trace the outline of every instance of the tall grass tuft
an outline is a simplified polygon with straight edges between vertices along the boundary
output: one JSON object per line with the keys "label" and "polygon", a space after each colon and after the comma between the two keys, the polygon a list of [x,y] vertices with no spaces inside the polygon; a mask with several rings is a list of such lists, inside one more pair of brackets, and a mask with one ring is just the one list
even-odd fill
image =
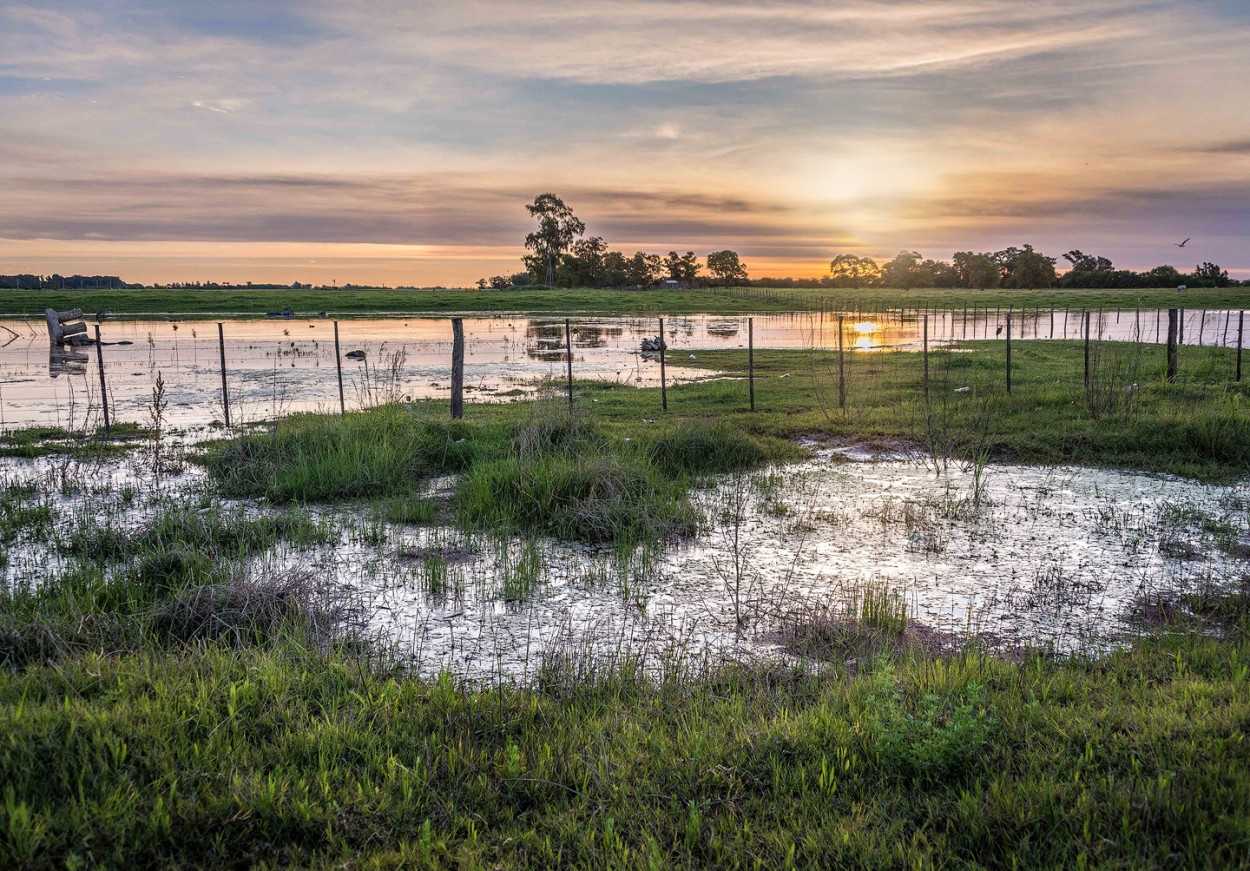
{"label": "tall grass tuft", "polygon": [[397,407],[384,407],[345,416],[298,415],[281,420],[271,433],[253,433],[216,447],[204,459],[206,466],[225,494],[268,498],[275,501],[322,501],[410,494],[422,479],[432,475],[464,470],[473,462],[476,448],[473,429],[463,424],[431,421]]}

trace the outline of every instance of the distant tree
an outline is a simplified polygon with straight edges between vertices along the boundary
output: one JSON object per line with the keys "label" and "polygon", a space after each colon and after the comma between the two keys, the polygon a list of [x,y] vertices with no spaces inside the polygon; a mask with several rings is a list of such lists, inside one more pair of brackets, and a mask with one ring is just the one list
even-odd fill
{"label": "distant tree", "polygon": [[1211,262],[1206,262],[1196,267],[1192,275],[1201,283],[1208,283],[1216,287],[1227,287],[1230,283],[1227,271],[1222,269],[1218,265]]}
{"label": "distant tree", "polygon": [[1174,267],[1170,265],[1163,265],[1155,267],[1144,275],[1148,282],[1147,286],[1169,288],[1177,286],[1184,282],[1181,273]]}
{"label": "distant tree", "polygon": [[511,281],[509,277],[500,275],[490,277],[489,281],[490,287],[497,290],[505,289],[511,286]]}
{"label": "distant tree", "polygon": [[524,286],[530,284],[532,280],[529,272],[519,272],[511,275],[509,280],[512,286]]}
{"label": "distant tree", "polygon": [[881,283],[887,287],[906,289],[932,285],[932,275],[926,271],[922,257],[918,252],[905,250],[881,267]]}
{"label": "distant tree", "polygon": [[571,247],[571,252],[564,256],[561,266],[561,284],[573,287],[603,287],[603,275],[604,257],[607,251],[607,245],[603,238],[598,236],[577,240]]}
{"label": "distant tree", "polygon": [[481,290],[482,289],[486,289],[488,286],[488,282],[486,278],[479,278],[476,283],[476,287]]}
{"label": "distant tree", "polygon": [[991,257],[999,266],[1002,274],[1001,284],[1006,287],[1031,289],[1053,285],[1057,279],[1054,267],[1056,260],[1036,252],[1031,244],[1025,244],[1022,248],[1010,247],[994,253]]}
{"label": "distant tree", "polygon": [[994,261],[990,255],[982,253],[960,252],[955,255],[956,270],[960,273],[962,284],[970,288],[982,290],[999,286],[1001,274],[999,265]]}
{"label": "distant tree", "polygon": [[696,256],[692,250],[683,255],[678,255],[676,251],[671,251],[665,261],[665,267],[671,279],[685,284],[689,286],[693,284],[701,267]]}
{"label": "distant tree", "polygon": [[660,255],[650,254],[638,251],[626,263],[627,283],[635,286],[646,287],[655,284],[663,274],[664,262]]}
{"label": "distant tree", "polygon": [[1109,271],[1113,269],[1112,261],[1104,257],[1085,254],[1079,250],[1075,249],[1064,254],[1064,259],[1068,260],[1073,270],[1081,272],[1088,272]]}
{"label": "distant tree", "polygon": [[1014,262],[1012,273],[1013,286],[1018,288],[1029,289],[1052,286],[1056,282],[1055,260],[1032,250],[1021,253]]}
{"label": "distant tree", "polygon": [[859,288],[875,282],[880,275],[881,270],[877,263],[870,257],[862,257],[849,253],[836,256],[830,263],[830,279],[834,286],[841,287]]}
{"label": "distant tree", "polygon": [[553,287],[555,280],[554,275],[556,265],[563,254],[570,249],[574,240],[585,232],[585,225],[557,195],[548,192],[538,195],[533,203],[526,206],[527,211],[539,222],[538,230],[527,234],[524,247],[534,251],[533,260],[538,262],[526,262],[532,273],[536,264],[542,268],[546,284]]}
{"label": "distant tree", "polygon": [[609,287],[623,287],[630,283],[628,272],[628,261],[622,252],[613,250],[607,252],[602,259],[602,286]]}
{"label": "distant tree", "polygon": [[729,284],[735,281],[744,281],[749,277],[745,265],[741,262],[737,253],[731,250],[711,252],[706,258],[707,269],[715,281],[724,284]]}

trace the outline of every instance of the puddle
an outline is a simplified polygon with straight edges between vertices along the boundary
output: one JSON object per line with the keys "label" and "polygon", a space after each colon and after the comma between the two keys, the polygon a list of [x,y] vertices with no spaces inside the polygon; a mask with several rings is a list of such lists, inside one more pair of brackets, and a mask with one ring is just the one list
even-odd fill
{"label": "puddle", "polygon": [[[852,462],[824,447],[812,459],[743,478],[728,478],[694,496],[712,523],[702,536],[657,551],[626,555],[561,543],[468,535],[451,528],[389,525],[340,508],[314,511],[338,530],[334,543],[299,549],[284,545],[257,559],[252,569],[263,574],[299,566],[337,584],[366,610],[369,628],[397,647],[422,674],[448,669],[472,679],[531,676],[545,657],[571,650],[598,660],[630,656],[660,659],[780,655],[765,639],[787,613],[805,603],[834,603],[867,583],[886,583],[905,597],[912,620],[934,631],[976,634],[993,646],[1050,645],[1060,651],[1098,652],[1131,641],[1133,630],[1123,619],[1142,594],[1223,586],[1250,571],[1250,553],[1227,544],[1250,541],[1250,484],[1218,486],[1125,471],[991,465],[978,503],[973,472],[952,467],[940,474],[913,458]],[[136,525],[153,515],[155,500],[145,473],[115,462],[70,470],[42,461],[6,461],[0,472],[9,481],[41,476],[50,484],[67,473],[92,482],[92,493],[51,496],[63,530],[78,512],[106,512],[120,523]],[[7,548],[4,583],[34,582],[56,569],[62,560],[19,540]],[[199,471],[165,483],[166,492],[193,493],[205,486]],[[127,487],[140,492],[127,506],[118,495]]]}

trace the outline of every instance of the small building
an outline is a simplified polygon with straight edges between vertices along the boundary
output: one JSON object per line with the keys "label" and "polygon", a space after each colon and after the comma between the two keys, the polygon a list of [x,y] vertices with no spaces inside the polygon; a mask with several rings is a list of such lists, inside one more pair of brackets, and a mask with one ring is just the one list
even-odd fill
{"label": "small building", "polygon": [[676,289],[682,287],[682,282],[674,279],[666,279],[662,282],[662,286],[667,289]]}

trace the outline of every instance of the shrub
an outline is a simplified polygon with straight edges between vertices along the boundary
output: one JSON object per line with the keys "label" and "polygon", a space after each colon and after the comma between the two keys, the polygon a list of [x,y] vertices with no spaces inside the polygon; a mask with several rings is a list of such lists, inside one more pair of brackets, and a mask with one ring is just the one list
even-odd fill
{"label": "shrub", "polygon": [[694,531],[697,523],[683,489],[663,480],[644,462],[606,455],[544,457],[531,461],[511,459],[476,465],[458,486],[454,503],[462,523],[475,527],[507,527],[558,538],[592,543],[645,541]]}
{"label": "shrub", "polygon": [[685,422],[656,438],[649,446],[648,456],[652,464],[663,473],[670,476],[725,473],[758,467],[769,459],[768,452],[757,440],[727,425],[698,422]]}

